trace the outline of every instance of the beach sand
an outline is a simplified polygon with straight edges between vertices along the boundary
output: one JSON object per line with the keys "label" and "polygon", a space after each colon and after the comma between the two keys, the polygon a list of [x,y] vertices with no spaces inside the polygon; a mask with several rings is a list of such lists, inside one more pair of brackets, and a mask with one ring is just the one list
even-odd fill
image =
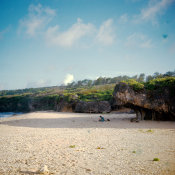
{"label": "beach sand", "polygon": [[[134,117],[134,114],[104,114],[105,119],[110,119],[110,121],[100,122],[98,120],[100,114],[86,114],[68,113],[46,112],[36,112],[0,119],[0,175],[37,174],[37,170],[41,168],[44,164],[48,167],[50,174],[63,175],[82,175],[86,174],[99,175],[175,175],[175,122],[143,121],[138,123],[130,122],[130,118]],[[159,161],[153,161],[154,158],[159,158]]]}

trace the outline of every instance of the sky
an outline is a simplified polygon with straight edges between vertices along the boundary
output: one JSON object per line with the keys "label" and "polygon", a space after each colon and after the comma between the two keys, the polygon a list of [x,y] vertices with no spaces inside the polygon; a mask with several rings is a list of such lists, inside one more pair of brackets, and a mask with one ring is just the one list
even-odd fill
{"label": "sky", "polygon": [[157,72],[163,73],[175,70],[175,0],[79,0],[0,0],[0,90],[18,89],[40,87],[62,85],[74,81],[86,79],[95,79],[100,76],[105,77],[113,77],[121,75],[128,75],[130,76],[142,73],[148,75]]}

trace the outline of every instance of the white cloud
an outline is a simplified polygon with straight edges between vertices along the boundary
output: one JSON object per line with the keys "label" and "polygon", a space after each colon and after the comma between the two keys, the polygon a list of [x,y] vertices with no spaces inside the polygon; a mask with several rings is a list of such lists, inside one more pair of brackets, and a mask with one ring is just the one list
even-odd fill
{"label": "white cloud", "polygon": [[135,48],[133,47],[146,48],[151,48],[153,47],[152,40],[150,39],[146,36],[142,34],[136,33],[133,34],[128,37],[126,43],[124,44],[128,47]]}
{"label": "white cloud", "polygon": [[135,22],[148,21],[152,21],[153,23],[157,23],[156,18],[156,17],[164,12],[168,7],[170,5],[175,1],[173,0],[150,0],[148,4],[148,7],[141,10],[141,13],[139,15],[135,16]]}
{"label": "white cloud", "polygon": [[[110,45],[114,43],[115,37],[114,29],[113,24],[113,20],[111,19],[104,21],[98,29],[91,23],[84,23],[79,17],[76,22],[66,30],[62,31],[60,28],[59,24],[57,24],[53,26],[48,27],[48,25],[51,21],[56,15],[56,11],[55,10],[48,7],[44,7],[40,4],[37,5],[30,5],[28,9],[28,13],[24,18],[19,21],[19,27],[18,31],[19,33],[23,32],[27,34],[28,36],[32,37],[36,35],[40,34],[40,36],[45,38],[47,44],[51,46],[67,47],[68,48],[72,47],[77,45],[86,48],[90,46],[95,44]],[[127,15],[121,17],[125,22],[127,19]]]}
{"label": "white cloud", "polygon": [[108,21],[104,21],[100,27],[100,28],[97,35],[96,39],[98,42],[103,44],[104,45],[109,45],[113,44],[115,40],[115,36],[114,29],[112,25],[113,24],[113,20],[111,19],[106,20]]}
{"label": "white cloud", "polygon": [[43,20],[41,19],[32,19],[29,23],[28,21],[22,24],[25,24],[27,29],[26,28],[26,33],[31,36],[34,36],[36,32],[36,30],[37,30],[42,27],[43,23]]}
{"label": "white cloud", "polygon": [[74,78],[75,77],[71,74],[67,74],[63,82],[64,82],[64,85],[66,85],[72,82],[73,82]]}
{"label": "white cloud", "polygon": [[128,22],[128,15],[126,14],[124,14],[120,16],[119,21],[120,23],[124,23]]}
{"label": "white cloud", "polygon": [[[105,20],[97,31],[96,27],[93,24],[89,23],[86,24],[82,22],[83,21],[79,18],[78,18],[76,23],[71,26],[68,30],[61,32],[59,31],[59,27],[60,26],[56,25],[52,27],[49,27],[46,33],[46,40],[48,44],[53,45],[64,47],[71,47],[79,41],[84,37],[89,36],[95,36],[95,40],[98,44],[100,43],[104,45],[110,45],[114,43],[115,37],[114,29],[112,25],[113,21],[112,19],[108,19],[106,22]],[[91,41],[93,42],[93,37],[91,37]]]}
{"label": "white cloud", "polygon": [[50,86],[51,82],[52,81],[48,80],[40,79],[40,80],[33,82],[28,82],[26,88],[31,88],[44,87]]}
{"label": "white cloud", "polygon": [[52,45],[55,45],[65,47],[70,47],[72,46],[83,37],[87,36],[93,33],[95,29],[94,25],[90,23],[87,24],[83,23],[81,19],[79,18],[78,18],[76,23],[71,26],[68,30],[63,32],[59,32],[59,26],[57,25],[53,27],[49,27],[46,33],[46,38],[48,43]]}
{"label": "white cloud", "polygon": [[55,10],[48,7],[44,7],[40,4],[36,5],[38,6],[32,5],[29,6],[29,7],[27,16],[19,21],[20,25],[19,26],[19,32],[23,31],[30,36],[33,36],[48,24],[53,18],[56,14],[56,12]]}

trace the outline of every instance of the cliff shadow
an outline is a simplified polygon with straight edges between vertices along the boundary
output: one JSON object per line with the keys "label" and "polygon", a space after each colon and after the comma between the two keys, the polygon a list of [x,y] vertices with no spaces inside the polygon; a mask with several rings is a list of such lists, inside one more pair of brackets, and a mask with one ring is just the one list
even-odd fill
{"label": "cliff shadow", "polygon": [[81,115],[82,116],[74,117],[61,117],[55,118],[57,117],[51,118],[47,117],[37,118],[30,118],[28,117],[16,119],[11,119],[8,121],[1,121],[0,123],[1,125],[5,125],[17,127],[41,128],[92,128],[112,128],[129,129],[127,128],[136,129],[138,128],[143,129],[151,128],[168,129],[175,129],[175,122],[159,121],[148,121],[150,120],[143,121],[137,122],[139,123],[134,122],[130,122],[130,119],[135,117],[135,114],[117,114],[103,115],[105,118],[105,120],[109,119],[111,121],[106,121],[102,122],[98,121],[99,119],[100,113],[99,115],[95,114],[85,114],[85,116]]}

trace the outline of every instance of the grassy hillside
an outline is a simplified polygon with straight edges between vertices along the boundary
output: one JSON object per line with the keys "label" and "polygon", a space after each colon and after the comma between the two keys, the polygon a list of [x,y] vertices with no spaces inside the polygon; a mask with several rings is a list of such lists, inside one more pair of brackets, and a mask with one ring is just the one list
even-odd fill
{"label": "grassy hillside", "polygon": [[68,96],[70,99],[76,96],[79,100],[84,101],[105,101],[105,100],[109,101],[112,97],[113,92],[115,85],[116,84],[110,84],[106,85],[101,85],[89,87],[73,88],[68,88],[62,92],[64,96]]}
{"label": "grassy hillside", "polygon": [[70,103],[73,101],[110,101],[112,98],[113,91],[115,84],[112,84],[108,85],[101,85],[89,87],[69,88],[58,88],[60,87],[48,88],[38,89],[35,91],[28,93],[30,92],[22,91],[21,89],[20,93],[19,93],[12,95],[7,94],[2,96],[0,96],[0,112],[10,112],[12,111],[25,112],[33,110],[57,110],[57,105],[63,101]]}
{"label": "grassy hillside", "polygon": [[5,92],[4,94],[1,90],[0,98],[10,98],[14,97],[18,98],[31,97],[35,98],[38,97],[53,97],[60,96],[68,99],[68,101],[75,98],[84,101],[103,100],[110,100],[110,99],[112,95],[115,84],[110,84],[106,85],[100,85],[89,87],[80,87],[76,88],[64,87],[57,87],[43,88],[29,89],[19,90],[15,90],[15,94],[13,91]]}

